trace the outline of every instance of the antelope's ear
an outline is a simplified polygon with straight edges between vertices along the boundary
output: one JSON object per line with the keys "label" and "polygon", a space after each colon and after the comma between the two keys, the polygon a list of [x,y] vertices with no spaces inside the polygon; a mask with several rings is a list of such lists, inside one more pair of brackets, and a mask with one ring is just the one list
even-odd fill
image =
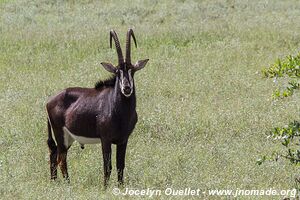
{"label": "antelope's ear", "polygon": [[101,63],[102,65],[107,71],[115,74],[117,71],[117,70],[111,63],[107,63],[103,62]]}
{"label": "antelope's ear", "polygon": [[140,60],[136,62],[136,65],[135,63],[133,67],[134,71],[137,71],[145,67],[147,63],[149,60],[150,59],[146,59],[144,60]]}

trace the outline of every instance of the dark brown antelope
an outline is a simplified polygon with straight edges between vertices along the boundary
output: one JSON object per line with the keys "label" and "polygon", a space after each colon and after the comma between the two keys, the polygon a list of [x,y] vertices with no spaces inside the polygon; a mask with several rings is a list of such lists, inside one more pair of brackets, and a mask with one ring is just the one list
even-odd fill
{"label": "dark brown antelope", "polygon": [[[102,149],[104,168],[104,184],[106,188],[112,170],[111,161],[111,144],[117,144],[116,163],[119,184],[123,184],[123,172],[125,164],[125,157],[128,138],[132,132],[137,122],[136,103],[134,76],[135,72],[145,67],[148,59],[139,61],[134,64],[131,63],[131,39],[132,37],[137,48],[136,41],[132,28],[127,31],[126,48],[126,57],[124,61],[119,41],[115,30],[110,30],[110,46],[112,49],[112,39],[114,39],[116,49],[118,57],[118,65],[114,66],[109,63],[101,63],[105,69],[113,74],[111,78],[106,80],[97,82],[94,88],[81,88],[77,87],[65,89],[56,95],[50,98],[46,106],[48,114],[48,145],[50,152],[50,165],[51,179],[57,179],[57,167],[59,164],[64,178],[69,181],[67,166],[67,153],[74,140],[80,143],[82,148],[84,144],[90,144],[101,143]],[[53,140],[51,128],[53,130],[55,141]]]}

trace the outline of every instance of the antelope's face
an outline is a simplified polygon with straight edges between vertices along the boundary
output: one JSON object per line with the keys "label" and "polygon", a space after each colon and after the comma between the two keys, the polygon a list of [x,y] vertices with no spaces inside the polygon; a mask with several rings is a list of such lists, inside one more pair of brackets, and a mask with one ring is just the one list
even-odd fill
{"label": "antelope's face", "polygon": [[134,84],[133,75],[134,75],[132,69],[127,69],[129,70],[124,69],[120,69],[117,71],[117,75],[119,80],[119,84],[121,91],[122,94],[126,97],[130,97],[133,92],[134,88]]}
{"label": "antelope's face", "polygon": [[137,62],[134,64],[131,63],[131,55],[130,51],[131,41],[131,36],[133,39],[136,47],[137,47],[136,40],[132,29],[129,29],[127,33],[126,44],[126,56],[125,60],[124,60],[122,52],[118,38],[116,32],[113,30],[110,31],[110,47],[112,47],[112,39],[114,39],[117,52],[118,56],[118,66],[116,67],[110,63],[106,63],[102,62],[103,67],[108,71],[115,74],[118,78],[117,78],[120,89],[122,94],[126,97],[130,97],[132,94],[134,90],[134,82],[133,77],[135,72],[141,69],[145,66],[149,59],[141,60]]}

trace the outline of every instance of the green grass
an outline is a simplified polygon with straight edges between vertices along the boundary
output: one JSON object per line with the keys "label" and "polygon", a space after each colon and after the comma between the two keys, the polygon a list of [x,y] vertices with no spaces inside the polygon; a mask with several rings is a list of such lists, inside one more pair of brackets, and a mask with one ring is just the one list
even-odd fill
{"label": "green grass", "polygon": [[127,27],[134,27],[139,49],[132,49],[133,60],[150,58],[148,65],[135,76],[137,93],[139,121],[129,141],[126,160],[125,186],[129,188],[146,188],[163,189],[167,187],[180,188],[191,187],[203,190],[212,189],[290,189],[295,187],[294,178],[299,172],[295,166],[282,161],[256,166],[256,159],[260,156],[279,149],[280,145],[266,140],[266,134],[272,127],[283,125],[290,121],[299,119],[299,93],[280,101],[273,101],[271,95],[276,86],[271,80],[263,79],[260,73],[262,68],[287,55],[295,55],[299,52],[300,38],[300,18],[298,1],[229,1],[164,1],[95,1],[91,0],[47,1],[18,0],[14,1],[0,0],[0,199],[46,199],[54,198],[69,199],[88,199],[113,198],[111,191],[116,185],[116,171],[114,166],[110,188],[103,190],[103,179],[102,158],[100,145],[88,145],[82,151],[77,142],[70,148],[68,160],[71,183],[67,184],[61,180],[51,183],[48,161],[45,103],[48,97],[65,88],[73,86],[92,87],[97,80],[109,76],[99,64],[103,61],[118,62],[115,51],[109,49],[109,31],[112,27],[119,33],[120,41],[124,44]]}

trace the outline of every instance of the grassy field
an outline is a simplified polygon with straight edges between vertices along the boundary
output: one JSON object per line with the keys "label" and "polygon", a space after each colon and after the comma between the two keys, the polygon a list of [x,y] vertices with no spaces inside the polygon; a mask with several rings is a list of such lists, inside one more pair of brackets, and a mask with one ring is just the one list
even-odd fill
{"label": "grassy field", "polygon": [[[135,31],[139,48],[132,51],[133,60],[150,58],[148,65],[135,76],[137,95],[137,109],[139,116],[139,121],[129,141],[126,160],[125,187],[141,189],[149,188],[162,189],[169,187],[180,189],[188,187],[204,190],[215,189],[291,189],[295,187],[294,178],[300,173],[297,168],[284,161],[268,162],[261,166],[256,165],[256,159],[260,156],[278,150],[280,146],[266,139],[266,134],[273,126],[281,126],[294,119],[299,119],[299,93],[280,101],[273,101],[270,96],[276,86],[271,79],[263,79],[260,72],[262,68],[287,55],[298,53],[300,45],[300,5],[298,1],[257,1],[222,0],[214,1],[203,0],[151,1],[134,0],[116,1],[70,0],[64,1],[0,0],[0,199],[113,199],[112,190],[116,185],[116,171],[114,158],[111,183],[107,191],[103,190],[103,179],[102,158],[100,145],[87,145],[83,151],[77,142],[70,148],[68,160],[71,184],[63,183],[60,173],[58,182],[51,182],[48,161],[45,103],[50,96],[67,87],[75,86],[92,87],[97,80],[110,76],[99,64],[103,61],[118,62],[115,50],[109,49],[109,30],[113,28],[119,33],[120,40],[124,45],[126,29],[131,26]],[[206,197],[202,198],[217,199],[221,197]],[[157,198],[171,198],[166,195]],[[113,147],[113,159],[116,151]]]}

